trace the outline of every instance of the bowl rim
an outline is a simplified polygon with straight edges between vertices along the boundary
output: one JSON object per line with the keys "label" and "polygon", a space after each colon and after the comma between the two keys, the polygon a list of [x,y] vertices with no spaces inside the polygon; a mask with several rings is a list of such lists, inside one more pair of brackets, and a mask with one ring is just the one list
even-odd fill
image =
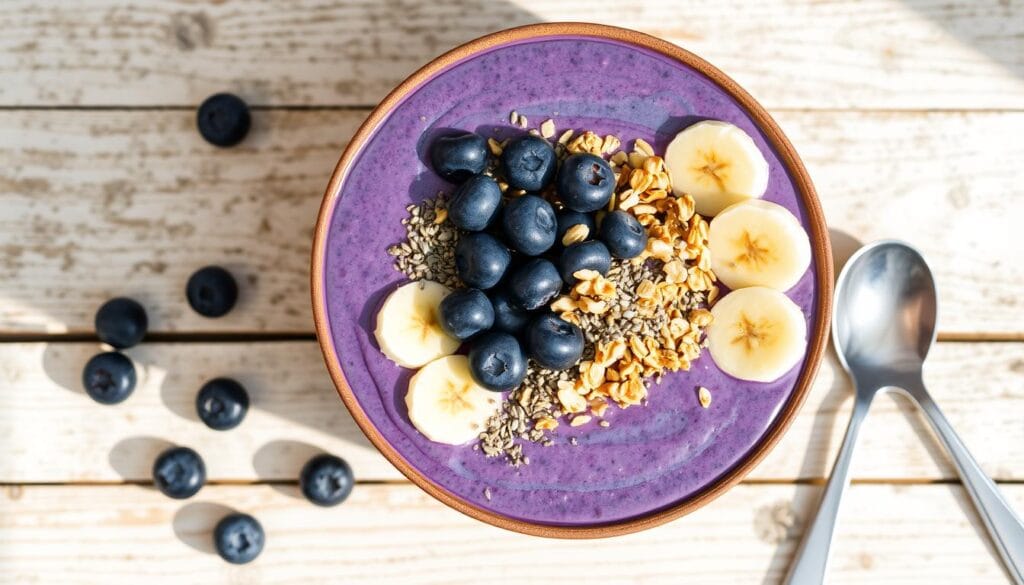
{"label": "bowl rim", "polygon": [[[340,397],[359,427],[375,447],[408,479],[437,500],[466,515],[494,526],[529,535],[571,539],[608,537],[632,533],[661,525],[701,508],[740,482],[775,446],[794,420],[811,388],[827,344],[833,291],[833,268],[830,244],[823,212],[810,178],[797,153],[778,125],[757,101],[728,76],[698,56],[678,46],[653,36],[629,29],[589,23],[554,22],[526,25],[488,34],[457,47],[429,62],[404,80],[375,107],[350,140],[337,163],[323,197],[315,227],[311,263],[311,296],[317,337],[327,368]],[[791,393],[762,437],[740,460],[708,485],[675,504],[635,517],[604,523],[581,525],[544,524],[511,518],[476,506],[451,493],[419,472],[383,437],[361,407],[343,373],[330,328],[324,291],[324,271],[327,237],[334,208],[340,198],[340,188],[359,153],[377,128],[410,93],[439,73],[468,58],[501,46],[544,38],[565,36],[584,37],[616,41],[653,51],[688,66],[707,78],[733,98],[754,122],[790,174],[809,220],[809,235],[816,267],[817,317],[813,324],[803,367]]]}

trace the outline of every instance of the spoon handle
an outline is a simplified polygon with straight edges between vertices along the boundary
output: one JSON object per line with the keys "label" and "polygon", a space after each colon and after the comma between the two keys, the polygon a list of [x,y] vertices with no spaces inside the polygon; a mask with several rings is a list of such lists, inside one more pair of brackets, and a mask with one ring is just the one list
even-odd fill
{"label": "spoon handle", "polygon": [[954,461],[962,481],[1006,566],[1007,570],[1017,585],[1024,585],[1024,525],[1000,493],[994,482],[980,468],[926,389],[920,377],[905,381],[901,386],[919,405]]}
{"label": "spoon handle", "polygon": [[824,579],[841,498],[849,483],[848,474],[853,453],[860,427],[870,405],[870,397],[861,398],[862,393],[858,392],[854,402],[853,410],[849,424],[815,517],[805,532],[786,577],[784,583],[788,585],[821,585]]}

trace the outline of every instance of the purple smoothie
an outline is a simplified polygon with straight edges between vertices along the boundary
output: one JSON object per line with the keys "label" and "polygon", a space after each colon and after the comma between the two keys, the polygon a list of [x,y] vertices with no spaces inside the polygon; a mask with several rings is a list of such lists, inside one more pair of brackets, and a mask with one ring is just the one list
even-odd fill
{"label": "purple smoothie", "polygon": [[[405,460],[433,482],[463,500],[508,517],[531,522],[562,525],[599,524],[639,516],[676,504],[712,482],[736,463],[760,440],[791,392],[803,363],[775,382],[763,384],[735,380],[717,369],[706,350],[689,371],[667,376],[661,385],[651,385],[648,406],[607,410],[611,427],[561,425],[554,436],[555,446],[523,445],[532,463],[515,469],[500,458],[488,459],[470,446],[454,447],[428,442],[409,422],[403,402],[410,372],[395,366],[378,351],[372,334],[377,306],[403,276],[394,269],[385,248],[402,239],[406,205],[451,189],[425,163],[431,138],[450,128],[470,130],[501,139],[519,131],[508,127],[508,112],[515,110],[529,117],[531,127],[550,117],[559,129],[588,129],[621,137],[625,149],[639,136],[653,144],[660,155],[676,132],[700,119],[712,118],[737,124],[753,137],[771,166],[771,177],[765,199],[787,207],[808,227],[807,214],[799,202],[794,182],[745,111],[724,91],[696,71],[662,55],[622,43],[588,37],[550,38],[498,47],[454,65],[421,85],[383,122],[358,155],[342,187],[327,235],[324,282],[330,331],[345,376],[367,417]],[[816,296],[813,266],[787,295],[803,309],[811,332]],[[695,396],[698,385],[712,389],[714,399],[710,409],[701,408]]]}

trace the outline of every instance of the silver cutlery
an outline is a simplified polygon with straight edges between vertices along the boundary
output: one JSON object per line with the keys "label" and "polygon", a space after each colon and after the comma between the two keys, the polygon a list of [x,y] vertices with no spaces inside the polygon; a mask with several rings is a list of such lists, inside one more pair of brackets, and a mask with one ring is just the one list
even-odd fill
{"label": "silver cutlery", "polygon": [[899,241],[885,240],[867,245],[851,256],[837,280],[831,335],[840,361],[855,383],[855,399],[851,419],[817,513],[806,531],[784,583],[796,585],[819,585],[823,583],[841,497],[848,483],[848,473],[854,447],[861,424],[875,395],[884,390],[900,391],[917,403],[951,456],[965,488],[973,501],[1011,577],[1017,585],[1024,585],[1024,525],[1000,494],[995,484],[979,467],[925,388],[922,377],[922,366],[936,335],[937,295],[932,274],[922,255],[912,247]]}

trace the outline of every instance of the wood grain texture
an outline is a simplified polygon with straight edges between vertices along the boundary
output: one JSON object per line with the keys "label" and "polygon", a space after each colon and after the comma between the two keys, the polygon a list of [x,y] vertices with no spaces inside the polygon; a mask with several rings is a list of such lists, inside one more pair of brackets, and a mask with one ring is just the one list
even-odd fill
{"label": "wood grain texture", "polygon": [[0,39],[0,105],[191,105],[220,90],[237,91],[254,104],[370,105],[377,102],[404,77],[434,57],[468,40],[503,28],[542,21],[583,20],[640,29],[699,53],[734,77],[769,108],[933,109],[938,108],[1020,108],[1024,100],[1024,1],[988,0],[957,5],[939,0],[889,0],[818,2],[811,0],[773,0],[766,2],[695,0],[686,3],[601,0],[550,2],[543,0],[440,0],[428,3],[400,0],[328,3],[317,0],[295,1],[285,10],[254,0],[219,2],[168,0],[127,5],[117,0],[95,0],[69,11],[62,1],[15,0],[0,4],[0,26],[7,32]]}
{"label": "wood grain texture", "polygon": [[[366,111],[257,111],[254,132],[240,148],[216,150],[199,139],[191,112],[0,111],[0,157],[7,165],[0,182],[0,333],[89,332],[96,307],[116,293],[138,297],[149,310],[151,331],[312,332],[307,279],[312,227],[325,184],[345,143]],[[920,247],[934,266],[941,297],[940,329],[944,334],[1024,337],[1024,265],[1018,261],[1016,226],[1024,222],[1024,207],[1015,203],[1024,195],[1015,164],[1024,157],[1024,113],[842,113],[782,112],[777,118],[804,158],[821,198],[838,250],[852,236],[863,241],[885,237],[900,237]],[[222,319],[206,319],[189,310],[182,292],[190,272],[208,263],[223,263],[239,277],[243,294],[236,310]]]}
{"label": "wood grain texture", "polygon": [[[52,482],[150,480],[153,458],[172,442],[194,448],[204,457],[209,477],[214,480],[267,480],[296,479],[302,466],[314,453],[332,451],[348,460],[358,477],[365,480],[402,479],[401,475],[370,445],[345,409],[332,386],[315,342],[281,342],[277,343],[144,344],[126,352],[135,362],[140,381],[133,395],[118,407],[102,408],[81,390],[80,373],[86,361],[98,351],[98,344],[0,344],[0,435],[10,456],[2,458],[0,482]],[[210,430],[196,417],[195,395],[206,380],[222,376],[236,378],[249,392],[252,406],[241,426],[226,432]]]}
{"label": "wood grain texture", "polygon": [[[110,408],[94,404],[79,387],[82,364],[98,350],[94,343],[0,344],[0,429],[5,456],[0,459],[0,482],[148,481],[153,458],[172,441],[198,449],[205,459],[212,481],[294,480],[306,459],[323,449],[349,459],[360,480],[397,480],[401,475],[372,448],[355,425],[331,386],[315,342],[281,342],[277,343],[148,343],[128,351],[140,370],[140,386],[125,403]],[[1018,449],[1024,442],[1024,343],[941,343],[933,350],[926,377],[938,403],[987,473],[1001,480],[1024,480],[1024,465]],[[853,388],[829,354],[800,415],[780,444],[748,477],[760,480],[821,479],[827,475],[848,420]],[[882,396],[873,406],[860,438],[852,473],[858,479],[932,480],[956,478],[945,454],[913,407],[901,400]],[[230,432],[210,431],[196,418],[194,396],[203,382],[216,376],[234,376],[249,389],[254,403],[243,424]]]}
{"label": "wood grain texture", "polygon": [[[174,501],[140,486],[78,487],[9,487],[0,493],[0,570],[6,582],[66,584],[108,582],[185,583],[305,583],[442,584],[477,583],[514,584],[535,581],[541,571],[545,581],[623,584],[677,584],[684,575],[702,584],[778,583],[791,558],[801,526],[818,499],[821,488],[808,486],[738,486],[720,500],[674,523],[635,535],[592,541],[552,541],[512,534],[465,518],[408,485],[358,486],[346,503],[335,509],[321,510],[300,499],[294,486],[209,486],[187,502]],[[999,584],[1009,583],[959,485],[890,486],[857,484],[848,491],[838,529],[828,582],[832,584],[862,583]],[[211,550],[211,531],[217,520],[233,509],[253,514],[263,524],[268,538],[262,555],[250,565],[238,567],[223,563]],[[1003,486],[1009,500],[1019,509],[1024,507],[1024,485]]]}
{"label": "wood grain texture", "polygon": [[[296,0],[284,7],[254,0],[156,0],[151,2],[8,0],[0,5],[0,336],[89,332],[98,304],[117,293],[135,296],[148,307],[153,332],[309,333],[308,264],[311,230],[322,192],[342,148],[370,106],[413,70],[460,43],[505,27],[544,21],[582,19],[643,30],[695,51],[733,77],[771,110],[804,159],[817,186],[841,260],[854,239],[904,238],[925,251],[939,279],[943,335],[1024,340],[1024,265],[1019,261],[1024,120],[1024,0],[834,0],[713,1],[546,0]],[[545,541],[504,532],[461,517],[408,483],[369,445],[339,402],[313,341],[264,343],[148,343],[129,351],[142,374],[137,392],[119,407],[96,406],[80,389],[81,365],[100,348],[94,343],[0,343],[0,447],[0,550],[0,582],[9,583],[410,583],[520,583],[545,580],[621,583],[778,583],[822,488],[774,483],[825,477],[850,414],[850,385],[829,354],[800,417],[773,453],[737,488],[693,515],[650,532],[593,542]],[[829,583],[1008,583],[959,485],[871,485],[857,483],[844,499]],[[1002,480],[1024,481],[1024,343],[938,343],[925,376],[939,404],[987,472]],[[903,400],[880,397],[865,424],[851,473],[858,481],[919,482],[956,477],[925,424]],[[254,131],[238,149],[216,150],[198,139],[192,108],[212,92],[237,91],[253,105],[309,107],[255,111]],[[292,483],[307,458],[324,449],[348,458],[362,482],[346,505],[325,511],[305,503]],[[146,484],[153,457],[172,441],[199,449],[215,482],[187,503],[164,499]],[[220,375],[238,377],[255,400],[243,426],[224,434],[209,430],[197,420],[192,400],[203,381]],[[211,527],[229,508],[254,513],[268,529],[268,549],[253,566],[231,567],[212,554]],[[205,320],[188,309],[182,289],[190,272],[209,262],[226,265],[243,285],[239,307],[224,319]],[[1024,484],[1003,484],[1008,499],[1024,514]]]}
{"label": "wood grain texture", "polygon": [[[365,113],[324,111],[257,113],[253,131],[242,146],[221,150],[204,143],[195,129],[194,112],[0,112],[0,159],[9,162],[0,181],[0,282],[0,331],[91,331],[95,309],[111,295],[124,294],[138,298],[148,309],[151,331],[312,331],[308,281],[310,247],[317,206],[340,151]],[[190,310],[184,295],[185,284],[192,271],[210,263],[226,266],[240,282],[239,306],[222,319],[207,319]]]}

